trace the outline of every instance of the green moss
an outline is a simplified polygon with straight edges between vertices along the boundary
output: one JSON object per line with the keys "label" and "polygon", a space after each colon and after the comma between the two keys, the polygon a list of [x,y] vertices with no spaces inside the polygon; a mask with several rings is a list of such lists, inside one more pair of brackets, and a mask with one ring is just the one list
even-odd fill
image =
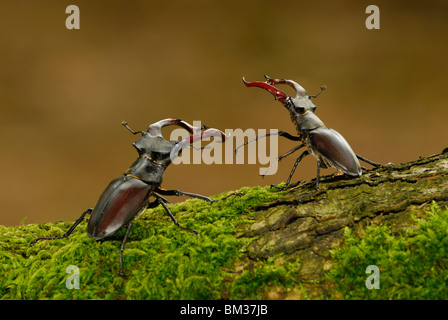
{"label": "green moss", "polygon": [[[393,235],[388,227],[384,225],[380,226],[376,225],[368,227],[361,240],[356,237],[346,228],[345,246],[333,250],[334,266],[328,273],[328,280],[334,283],[335,289],[332,293],[332,298],[345,299],[448,299],[448,208],[440,209],[434,202],[425,219],[418,219],[418,228],[410,229],[402,235]],[[366,268],[370,265],[376,265],[380,272],[380,289],[367,289],[365,282],[370,273],[366,275]]]}
{"label": "green moss", "polygon": [[[60,236],[71,226],[71,222],[10,227],[0,226],[0,296],[4,299],[207,299],[260,298],[264,296],[269,284],[290,287],[294,285],[293,273],[298,269],[287,270],[284,266],[275,266],[275,259],[245,262],[249,267],[239,271],[238,266],[245,257],[244,251],[252,239],[237,236],[242,227],[253,222],[255,213],[249,209],[260,203],[272,201],[280,196],[282,192],[271,192],[268,187],[241,188],[242,196],[234,197],[212,204],[199,200],[190,200],[169,206],[182,226],[195,229],[200,232],[199,236],[176,227],[161,207],[146,211],[136,219],[124,252],[124,277],[119,277],[119,249],[125,230],[121,230],[109,240],[101,242],[92,240],[85,232],[86,222],[81,223],[68,239],[38,242],[32,248],[28,244],[36,237]],[[79,269],[80,289],[68,290],[65,283],[70,274],[65,273],[68,265],[76,265]],[[226,194],[212,197],[217,200]]]}
{"label": "green moss", "polygon": [[[297,253],[269,255],[264,259],[250,255],[250,247],[264,235],[249,231],[266,212],[250,210],[258,205],[291,196],[285,192],[271,190],[268,186],[239,189],[244,195],[211,204],[200,200],[191,200],[171,205],[171,210],[181,225],[199,231],[199,236],[176,227],[161,207],[147,210],[135,220],[124,254],[124,277],[119,276],[119,250],[125,231],[121,230],[107,241],[93,241],[85,232],[86,222],[82,223],[68,239],[38,242],[32,248],[28,244],[37,237],[60,236],[71,227],[72,222],[23,225],[11,227],[0,226],[0,298],[5,299],[211,299],[324,298],[323,292],[330,292],[329,298],[340,299],[448,299],[448,209],[441,209],[434,204],[423,220],[415,218],[417,228],[403,228],[401,235],[394,234],[386,224],[367,227],[360,240],[347,226],[345,230],[344,245],[331,251],[331,257],[322,250],[329,244],[316,242],[303,256]],[[370,265],[377,265],[380,271],[380,289],[367,289],[365,283],[368,276],[365,269]],[[79,267],[80,288],[69,290],[66,286],[67,273],[66,269],[70,264]],[[309,275],[316,272],[312,259],[328,259],[324,269],[329,270],[325,278],[303,280]],[[289,218],[283,223],[273,223],[280,231],[298,227]],[[318,294],[306,292],[309,288],[319,290]],[[227,194],[213,196],[217,200]],[[307,220],[300,219],[300,227]],[[294,213],[286,217],[296,217]]]}
{"label": "green moss", "polygon": [[240,276],[235,279],[232,288],[232,298],[237,299],[261,299],[270,287],[274,287],[292,288],[295,283],[296,285],[295,276],[300,267],[298,259],[285,264],[283,263],[280,264],[276,262],[283,255],[278,255],[269,258],[265,261],[260,262],[257,266],[248,270],[244,270]]}

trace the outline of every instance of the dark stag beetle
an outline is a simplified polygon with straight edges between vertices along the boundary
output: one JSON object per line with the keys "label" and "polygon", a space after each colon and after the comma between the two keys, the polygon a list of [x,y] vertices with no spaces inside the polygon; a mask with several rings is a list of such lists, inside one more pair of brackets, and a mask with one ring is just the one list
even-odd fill
{"label": "dark stag beetle", "polygon": [[[141,133],[141,138],[132,144],[138,151],[139,157],[123,175],[111,181],[100,197],[95,207],[85,210],[66,233],[59,237],[49,237],[37,238],[30,243],[32,247],[38,240],[52,240],[68,238],[73,231],[83,220],[87,213],[91,215],[86,229],[88,236],[96,240],[100,240],[111,236],[121,228],[127,225],[127,229],[120,248],[120,275],[123,274],[122,262],[123,250],[135,217],[146,208],[153,208],[161,204],[177,227],[198,234],[195,230],[183,227],[179,224],[167,206],[167,200],[161,196],[179,196],[183,195],[212,202],[218,201],[202,195],[174,190],[167,190],[160,188],[164,173],[167,167],[181,152],[183,148],[189,146],[194,142],[213,136],[221,137],[221,143],[226,140],[226,135],[221,131],[213,128],[195,127],[179,119],[168,118],[149,125],[147,131],[134,132],[126,122],[121,123],[134,135]],[[187,130],[191,134],[179,141],[167,141],[162,137],[161,128],[170,125],[177,125]],[[151,196],[155,197],[154,202],[148,202]]]}
{"label": "dark stag beetle", "polygon": [[[266,82],[257,81],[251,82],[247,82],[243,77],[243,81],[247,87],[258,87],[266,90],[273,94],[276,100],[280,101],[287,109],[299,135],[295,136],[283,131],[279,131],[274,133],[293,141],[300,141],[303,143],[277,158],[277,162],[305,146],[308,149],[302,153],[297,159],[288,178],[285,188],[289,186],[292,177],[298,164],[303,158],[311,153],[317,160],[317,175],[315,189],[312,193],[302,195],[299,199],[300,203],[304,197],[313,196],[318,191],[320,176],[320,168],[325,168],[332,167],[341,171],[348,176],[357,177],[362,175],[362,168],[359,163],[358,159],[377,167],[381,166],[380,164],[373,162],[359,155],[355,154],[343,136],[333,129],[326,127],[322,121],[314,114],[316,107],[310,99],[315,98],[327,87],[322,86],[316,95],[308,95],[304,88],[297,83],[291,80],[281,79],[274,79],[265,75]],[[273,86],[277,84],[287,84],[296,90],[295,98],[288,96],[282,91]],[[236,149],[260,138],[272,135],[273,134],[266,134],[255,138],[245,143]]]}

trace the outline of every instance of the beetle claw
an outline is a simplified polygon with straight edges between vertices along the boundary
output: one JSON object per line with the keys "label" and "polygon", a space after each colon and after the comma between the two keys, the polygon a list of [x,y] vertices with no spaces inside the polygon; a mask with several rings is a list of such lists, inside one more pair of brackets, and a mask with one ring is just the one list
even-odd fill
{"label": "beetle claw", "polygon": [[274,188],[278,190],[285,190],[289,188],[290,184],[286,184],[283,186],[282,186],[271,184],[271,186],[269,187]]}
{"label": "beetle claw", "polygon": [[201,234],[197,231],[193,229],[182,227],[180,227],[181,229],[192,232],[196,235],[197,235],[197,236]]}
{"label": "beetle claw", "polygon": [[242,196],[246,194],[244,193],[234,192],[218,200],[211,200],[215,202],[216,202],[224,200],[232,196]]}

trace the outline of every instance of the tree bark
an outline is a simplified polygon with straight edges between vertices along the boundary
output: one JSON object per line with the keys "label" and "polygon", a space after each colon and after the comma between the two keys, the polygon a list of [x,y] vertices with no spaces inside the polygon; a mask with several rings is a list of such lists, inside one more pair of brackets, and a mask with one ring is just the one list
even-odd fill
{"label": "tree bark", "polygon": [[351,228],[355,234],[362,236],[365,227],[370,224],[390,224],[392,232],[398,233],[416,224],[411,214],[419,216],[423,214],[433,200],[443,206],[448,204],[448,147],[440,154],[397,165],[390,164],[377,169],[367,171],[360,177],[352,179],[341,176],[328,176],[321,178],[318,192],[310,198],[304,198],[302,204],[298,200],[301,195],[311,192],[315,185],[315,181],[303,182],[289,190],[285,196],[275,201],[254,208],[258,213],[257,220],[238,236],[245,237],[258,237],[248,246],[247,253],[251,259],[260,258],[264,259],[277,254],[282,253],[299,257],[301,261],[300,280],[313,280],[321,278],[325,271],[331,267],[331,259],[329,250],[342,244],[345,226]]}

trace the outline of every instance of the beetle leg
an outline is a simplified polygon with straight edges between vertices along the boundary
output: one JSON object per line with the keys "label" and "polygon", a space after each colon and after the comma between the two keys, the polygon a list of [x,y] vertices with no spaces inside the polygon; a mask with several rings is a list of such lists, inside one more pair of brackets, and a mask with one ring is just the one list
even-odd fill
{"label": "beetle leg", "polygon": [[245,194],[246,193],[234,192],[232,193],[228,194],[230,195],[225,196],[222,198],[218,200],[216,200],[213,202],[221,201],[226,199],[230,197],[231,196],[241,196]]}
{"label": "beetle leg", "polygon": [[85,211],[82,214],[75,222],[66,233],[65,233],[60,237],[45,237],[37,238],[30,243],[30,246],[33,246],[37,241],[42,240],[54,240],[68,238],[70,235],[74,230],[83,220],[86,214],[90,214],[93,210],[94,209],[90,208]]}
{"label": "beetle leg", "polygon": [[193,193],[185,192],[177,190],[168,190],[160,188],[157,188],[156,191],[158,193],[169,196],[187,196],[203,200],[211,202],[215,202],[218,200],[213,200],[206,196],[201,195]]}
{"label": "beetle leg", "polygon": [[306,156],[310,154],[308,150],[305,150],[297,159],[292,169],[290,174],[284,187],[279,187],[275,185],[272,185],[270,186],[278,189],[282,189],[287,188],[290,184],[290,182],[295,171],[297,166],[302,159]]}
{"label": "beetle leg", "polygon": [[318,190],[320,178],[320,172],[321,164],[322,164],[320,160],[318,160],[317,167],[317,173],[315,189],[313,192],[306,194],[303,195],[299,197],[299,202],[302,203],[302,199],[305,197],[309,197],[315,194]]}
{"label": "beetle leg", "polygon": [[[218,200],[213,200],[206,196],[201,195],[193,193],[185,192],[177,190],[168,190],[157,188],[159,189],[156,190],[165,195],[180,196],[187,196],[203,200],[208,201],[212,203],[224,200],[231,196],[240,196],[244,193],[234,192]],[[153,194],[157,194],[156,192]]]}
{"label": "beetle leg", "polygon": [[[277,157],[277,163],[283,159],[284,158],[291,154],[300,149],[304,146],[304,144],[300,144],[302,145],[297,146],[285,153]],[[260,176],[263,178],[265,178],[264,177],[270,169],[274,164],[272,164],[265,172],[265,173]]]}
{"label": "beetle leg", "polygon": [[287,152],[283,154],[278,157],[277,161],[281,161],[284,158],[288,156],[298,150],[305,146],[306,145],[302,144],[300,145],[296,147],[295,147]]}
{"label": "beetle leg", "polygon": [[157,198],[157,200],[163,207],[172,220],[176,226],[184,230],[186,230],[194,233],[197,235],[199,234],[196,230],[184,227],[183,227],[179,224],[174,216],[166,205],[162,199],[163,198]]}
{"label": "beetle leg", "polygon": [[357,154],[356,155],[356,156],[358,159],[370,164],[375,167],[377,168],[382,166],[380,165],[382,164],[376,163],[374,162],[361,156]]}
{"label": "beetle leg", "polygon": [[[147,205],[147,208],[154,208],[156,207],[160,204],[157,198],[156,200],[152,202]],[[160,198],[167,204],[171,204],[170,203],[167,199],[163,197],[159,194],[155,192],[153,193],[155,197]]]}
{"label": "beetle leg", "polygon": [[307,150],[305,150],[297,159],[294,165],[286,183],[286,185],[289,185],[292,177],[295,171],[298,164],[305,156],[309,155],[309,151]]}
{"label": "beetle leg", "polygon": [[127,229],[125,235],[123,239],[123,241],[120,248],[120,268],[119,275],[122,276],[124,275],[122,265],[123,259],[123,255],[124,247],[128,238],[130,231],[131,228],[133,224],[133,221],[132,221],[128,223]]}
{"label": "beetle leg", "polygon": [[294,136],[286,132],[282,131],[277,131],[279,132],[269,133],[268,133],[264,135],[258,136],[250,140],[239,146],[235,149],[235,155],[238,151],[238,149],[248,144],[261,138],[267,137],[273,135],[278,135],[286,138],[293,141],[300,141],[302,138],[302,136]]}

